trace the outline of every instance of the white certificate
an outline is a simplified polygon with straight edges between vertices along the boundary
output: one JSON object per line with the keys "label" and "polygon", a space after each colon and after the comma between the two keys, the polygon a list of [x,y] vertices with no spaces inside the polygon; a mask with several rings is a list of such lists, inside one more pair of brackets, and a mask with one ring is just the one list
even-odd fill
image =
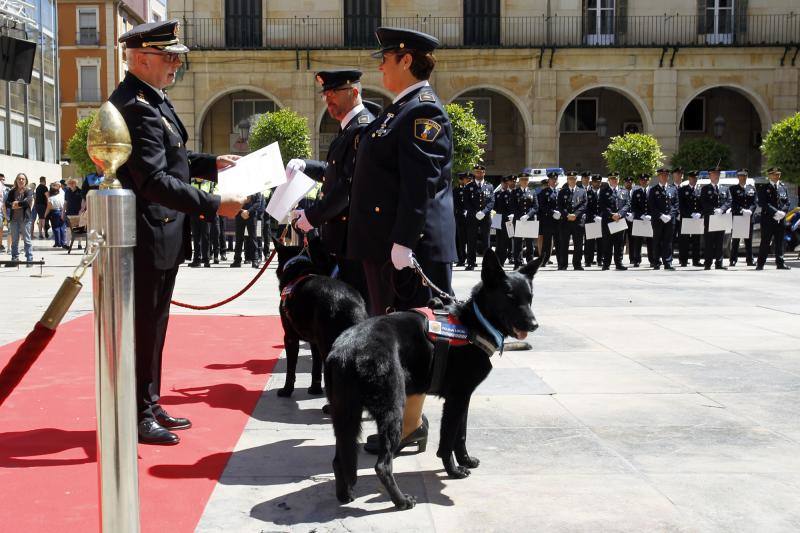
{"label": "white certificate", "polygon": [[537,238],[539,234],[539,221],[535,220],[530,220],[522,221],[520,220],[516,222],[515,231],[515,236],[518,238]]}
{"label": "white certificate", "polygon": [[732,229],[732,213],[723,213],[725,214],[713,215],[709,215],[709,232],[728,231]]}
{"label": "white certificate", "polygon": [[284,183],[275,189],[266,208],[267,213],[280,223],[284,221],[289,213],[297,204],[317,183],[301,171],[296,171],[292,180]]}
{"label": "white certificate", "polygon": [[702,235],[704,232],[704,222],[702,218],[698,219],[688,218],[683,218],[681,222],[681,234],[686,235]]}
{"label": "white certificate", "polygon": [[608,222],[607,225],[609,232],[612,234],[627,230],[628,228],[626,220],[624,218],[620,218],[617,222]]}
{"label": "white certificate", "polygon": [[740,216],[734,216],[733,219],[732,238],[739,239],[750,239],[750,221],[751,215],[742,215]]}
{"label": "white certificate", "polygon": [[598,217],[595,222],[585,224],[585,231],[587,240],[597,239],[602,237],[602,222]]}
{"label": "white certificate", "polygon": [[644,237],[646,238],[653,237],[653,232],[652,225],[651,221],[637,219],[633,221],[632,235],[638,237]]}
{"label": "white certificate", "polygon": [[285,168],[282,161],[278,143],[276,142],[249,154],[237,160],[235,165],[219,172],[217,182],[217,194],[224,195],[235,195],[248,196],[280,185],[286,182]]}
{"label": "white certificate", "polygon": [[514,237],[514,226],[513,221],[506,221],[505,224],[505,229],[508,236],[509,237]]}
{"label": "white certificate", "polygon": [[502,220],[502,215],[500,214],[496,214],[492,216],[491,223],[491,228],[496,230],[501,228]]}

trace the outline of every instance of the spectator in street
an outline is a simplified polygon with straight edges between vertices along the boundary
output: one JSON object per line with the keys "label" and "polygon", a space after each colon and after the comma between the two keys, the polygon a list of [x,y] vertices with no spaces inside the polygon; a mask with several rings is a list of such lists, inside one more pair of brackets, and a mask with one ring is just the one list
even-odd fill
{"label": "spectator in street", "polygon": [[5,252],[6,248],[3,244],[4,226],[8,217],[7,218],[8,209],[6,208],[5,201],[8,193],[8,189],[5,183],[5,178],[4,174],[0,173],[0,253]]}
{"label": "spectator in street", "polygon": [[83,181],[81,192],[83,200],[81,210],[82,213],[86,208],[86,197],[91,190],[98,190],[104,178],[104,171],[99,167],[95,165],[96,172],[87,174]]}
{"label": "spectator in street", "polygon": [[42,176],[39,179],[39,185],[35,188],[34,209],[34,214],[39,230],[39,239],[49,238],[48,226],[46,223],[45,213],[47,209],[48,199],[48,194],[49,190],[46,184],[46,177]]}
{"label": "spectator in street", "polygon": [[[33,260],[31,236],[33,219],[32,211],[34,203],[34,194],[28,187],[28,178],[23,172],[16,176],[14,188],[9,192],[5,201],[5,205],[11,212],[9,227],[12,239],[11,251],[12,261],[19,261],[19,238],[22,234],[24,245],[24,251],[29,268]],[[10,264],[6,266],[14,266]]]}
{"label": "spectator in street", "polygon": [[54,182],[50,188],[47,208],[45,214],[45,219],[50,221],[50,225],[53,231],[54,244],[53,248],[68,248],[66,241],[66,222],[64,213],[65,207],[65,195],[61,190],[61,182]]}
{"label": "spectator in street", "polygon": [[77,188],[77,179],[71,178],[66,181],[66,187],[63,191],[65,199],[65,210],[66,216],[74,216],[79,215],[81,209],[82,197],[81,191]]}

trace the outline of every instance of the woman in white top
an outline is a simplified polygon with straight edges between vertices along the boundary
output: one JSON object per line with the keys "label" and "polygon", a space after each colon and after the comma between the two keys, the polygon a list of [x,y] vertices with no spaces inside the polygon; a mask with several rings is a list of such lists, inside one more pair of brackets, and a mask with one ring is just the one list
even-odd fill
{"label": "woman in white top", "polygon": [[69,248],[66,242],[66,226],[64,214],[65,196],[62,190],[60,182],[54,182],[50,187],[47,209],[45,214],[45,218],[49,217],[51,228],[53,232],[54,243],[53,247],[60,247],[65,249]]}

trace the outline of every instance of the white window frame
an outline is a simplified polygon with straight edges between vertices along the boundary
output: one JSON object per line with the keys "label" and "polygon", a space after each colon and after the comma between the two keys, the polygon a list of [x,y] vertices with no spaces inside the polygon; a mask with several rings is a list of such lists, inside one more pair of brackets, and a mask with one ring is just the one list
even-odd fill
{"label": "white window frame", "polygon": [[[735,0],[731,0],[731,7],[720,7],[720,0],[706,0],[706,7],[705,9],[706,17],[712,17],[713,21],[713,32],[706,34],[706,44],[731,44],[733,41],[733,28],[735,9]],[[730,32],[724,33],[720,32],[720,22],[723,15],[730,17],[731,25]],[[708,5],[713,2],[713,6]]]}
{"label": "white window frame", "polygon": [[[76,6],[76,24],[77,34],[80,34],[81,29],[80,22],[80,18],[81,12],[87,13],[92,12],[94,13],[95,23],[95,28],[98,34],[98,41],[99,39],[99,11],[98,7],[94,6]],[[97,46],[92,44],[88,44],[85,46]],[[79,40],[77,35],[76,34],[76,41],[80,41]],[[75,44],[82,45],[78,42]]]}
{"label": "white window frame", "polygon": [[[680,118],[679,125],[679,131],[682,133],[706,133],[706,96],[699,96],[694,98],[689,102],[683,112]],[[688,130],[684,128],[684,118],[686,111],[691,103],[696,100],[702,101],[703,110],[702,108],[702,128],[699,130]]]}
{"label": "white window frame", "polygon": [[[98,96],[98,101],[101,99],[102,89],[100,82],[101,58],[76,58],[76,65],[78,85],[78,94],[83,95],[82,78],[82,73],[81,71],[82,67],[96,67],[96,73]],[[79,100],[76,94],[76,101],[86,101],[82,99]]]}
{"label": "white window frame", "polygon": [[[567,112],[568,107],[574,103],[576,108],[575,119],[575,129],[571,130],[561,130],[561,121],[559,121],[559,133],[570,133],[574,134],[597,133],[597,120],[599,116],[599,97],[595,96],[578,96],[571,101],[564,110],[564,116]],[[583,101],[585,100],[591,100],[595,101],[595,129],[591,130],[582,130],[578,129],[577,110],[578,101]],[[563,122],[563,114],[561,119]]]}
{"label": "white window frame", "polygon": [[466,105],[466,103],[471,101],[475,103],[480,101],[481,103],[486,102],[488,109],[488,121],[480,118],[476,117],[477,121],[483,125],[485,129],[487,141],[485,147],[485,151],[493,151],[493,132],[492,128],[493,122],[493,117],[492,98],[489,96],[477,96],[473,97],[469,96],[461,96],[453,99],[452,103],[460,104],[462,107]]}
{"label": "white window frame", "polygon": [[[238,124],[234,123],[235,111],[235,104],[238,102],[271,102],[277,111],[278,107],[274,100],[265,97],[263,98],[231,98],[231,133],[239,133]],[[253,115],[255,112],[255,104],[253,107],[253,112],[248,117]]]}
{"label": "white window frame", "polygon": [[[592,8],[587,8],[587,17],[595,17],[597,31],[594,33],[587,33],[586,38],[586,44],[594,46],[612,45],[614,42],[614,30],[613,26],[615,21],[616,9],[616,0],[611,0],[612,7],[603,8],[601,5],[603,0],[596,0],[596,7]],[[603,13],[611,11],[612,29],[611,34],[600,33],[602,29]]]}
{"label": "white window frame", "polygon": [[81,120],[87,117],[92,115],[96,110],[95,108],[77,108],[77,116],[78,120]]}

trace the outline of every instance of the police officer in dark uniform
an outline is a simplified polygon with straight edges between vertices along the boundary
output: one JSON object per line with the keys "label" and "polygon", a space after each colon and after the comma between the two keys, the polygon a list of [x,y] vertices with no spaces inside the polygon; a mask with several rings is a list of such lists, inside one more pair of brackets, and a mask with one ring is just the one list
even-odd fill
{"label": "police officer in dark uniform", "polygon": [[658,270],[662,263],[665,270],[675,270],[672,266],[673,244],[673,237],[674,233],[673,222],[678,214],[674,207],[674,203],[668,194],[668,170],[664,168],[658,170],[658,182],[649,188],[647,200],[649,214],[652,218],[653,238],[652,250],[654,255],[650,263],[655,263],[652,268]]}
{"label": "police officer in dark uniform", "polygon": [[557,200],[560,214],[559,245],[557,252],[558,270],[567,270],[569,245],[571,238],[573,245],[573,269],[579,271],[584,269],[581,265],[584,231],[584,221],[587,199],[585,189],[577,187],[577,173],[573,171],[567,174],[567,183],[559,192]]}
{"label": "police officer in dark uniform", "polygon": [[608,183],[600,187],[598,198],[598,208],[602,221],[603,270],[609,270],[612,256],[617,270],[628,270],[622,263],[625,234],[625,230],[611,234],[608,228],[608,223],[618,221],[626,217],[630,208],[630,198],[626,191],[618,187],[619,173],[613,172],[607,176]]}
{"label": "police officer in dark uniform", "polygon": [[723,263],[723,249],[724,231],[709,231],[709,216],[723,214],[731,206],[726,204],[726,193],[720,189],[718,184],[721,170],[718,166],[709,170],[710,183],[703,186],[700,192],[701,213],[704,217],[704,269],[709,271],[713,261],[716,269],[727,270]]}
{"label": "police officer in dark uniform", "polygon": [[538,214],[540,225],[540,235],[542,236],[541,247],[539,254],[541,258],[541,266],[547,265],[549,261],[554,240],[558,239],[559,220],[561,219],[561,213],[558,208],[558,192],[556,189],[558,175],[556,171],[548,173],[548,178],[547,185],[541,188],[538,194],[538,203],[539,205]]}
{"label": "police officer in dark uniform", "polygon": [[[599,189],[602,183],[602,176],[595,174],[590,177],[590,186],[586,188],[587,195],[587,199],[585,217],[585,223],[593,223],[599,215],[598,204]],[[593,265],[596,259],[597,265],[602,265],[602,258],[600,242],[598,239],[585,239],[584,248],[584,266],[589,267]]]}
{"label": "police officer in dark uniform", "polygon": [[485,168],[481,165],[475,165],[473,169],[474,180],[466,186],[465,195],[465,205],[467,213],[467,265],[465,270],[474,270],[476,263],[476,255],[484,253],[489,244],[489,236],[491,225],[491,212],[494,206],[494,189],[491,184],[485,182]]}
{"label": "police officer in dark uniform", "polygon": [[670,183],[666,187],[668,198],[670,201],[674,215],[673,220],[673,247],[678,241],[680,234],[680,225],[681,221],[679,193],[683,177],[684,172],[682,167],[675,167],[670,171],[672,179]]}
{"label": "police officer in dark uniform", "polygon": [[467,255],[466,251],[467,247],[467,214],[465,202],[466,196],[466,186],[469,182],[470,175],[466,172],[462,172],[458,174],[459,184],[453,190],[454,216],[456,224],[456,238],[457,260],[457,266],[465,266]]}
{"label": "police officer in dark uniform", "polygon": [[[537,215],[538,207],[538,202],[536,194],[529,187],[530,169],[524,169],[519,176],[517,187],[514,191],[516,202],[516,210],[515,221],[522,221],[535,220]],[[523,256],[526,262],[532,261],[534,257],[535,246],[533,238],[521,238],[515,237],[513,240],[513,247],[514,267],[517,268],[522,265]],[[523,248],[525,248],[523,255]]]}
{"label": "police officer in dark uniform", "polygon": [[[732,202],[732,212],[734,216],[745,216],[749,217],[749,237],[744,240],[746,263],[749,267],[755,265],[752,247],[753,221],[754,215],[757,205],[757,195],[754,185],[747,184],[748,174],[748,169],[740,169],[737,173],[738,184],[732,185],[729,189]],[[734,267],[738,261],[739,253],[740,239],[734,237],[731,242],[731,249],[729,265]]]}
{"label": "police officer in dark uniform", "polygon": [[[629,261],[633,267],[639,267],[642,259],[641,252],[642,243],[646,238],[633,235],[633,220],[651,221],[651,217],[648,210],[646,186],[650,176],[642,174],[637,177],[638,184],[632,188],[630,195],[630,210],[627,217],[629,228]],[[654,259],[648,244],[648,258],[652,268]]]}
{"label": "police officer in dark uniform", "polygon": [[139,25],[121,36],[118,41],[123,45],[128,67],[125,77],[108,99],[121,113],[131,134],[132,152],[126,163],[119,168],[118,177],[123,187],[132,190],[136,196],[137,243],[134,252],[136,379],[139,441],[148,444],[177,444],[180,438],[169,430],[186,429],[192,425],[188,419],[171,417],[160,405],[161,360],[169,314],[169,308],[178,267],[184,258],[184,248],[189,238],[188,215],[203,215],[209,218],[215,214],[232,217],[240,210],[244,199],[208,194],[188,184],[191,176],[216,180],[218,170],[234,163],[236,156],[215,156],[191,152],[186,149],[187,132],[163,90],[174,82],[176,72],[181,64],[180,55],[189,51],[177,38],[177,20]]}
{"label": "police officer in dark uniform", "polygon": [[496,253],[502,265],[512,254],[512,238],[508,233],[506,226],[507,221],[513,223],[517,210],[515,189],[517,176],[513,175],[508,175],[503,177],[501,187],[495,194],[494,209],[497,214],[501,215],[501,221],[500,228],[496,230]]}
{"label": "police officer in dark uniform", "polygon": [[[681,186],[679,190],[679,202],[680,216],[682,220],[693,219],[699,219],[701,216],[701,210],[699,196],[697,188],[697,171],[690,171],[685,174],[689,182]],[[679,254],[680,266],[684,267],[688,266],[691,247],[691,258],[693,266],[700,266],[700,235],[692,235],[681,233],[679,237]]]}
{"label": "police officer in dark uniform", "polygon": [[774,247],[775,260],[777,269],[786,270],[791,268],[784,262],[784,239],[785,229],[783,221],[790,207],[788,191],[784,184],[780,182],[781,170],[777,167],[772,167],[767,170],[769,183],[759,191],[758,200],[762,210],[761,221],[761,239],[756,270],[763,270],[770,250],[771,242]]}
{"label": "police officer in dark uniform", "polygon": [[315,79],[320,86],[329,116],[340,123],[338,135],[330,144],[325,161],[292,159],[286,166],[290,179],[298,169],[323,184],[315,202],[304,209],[295,211],[292,215],[298,228],[307,233],[317,227],[324,249],[335,259],[338,270],[338,277],[358,290],[367,302],[368,296],[361,263],[346,258],[346,246],[351,186],[357,146],[361,134],[375,118],[361,97],[361,71],[356,69],[342,69],[316,72]]}
{"label": "police officer in dark uniform", "polygon": [[429,287],[422,285],[411,267],[412,252],[432,283],[451,294],[452,263],[456,261],[455,232],[451,178],[452,150],[452,128],[442,103],[427,81],[435,65],[432,53],[439,43],[434,37],[420,32],[394,28],[378,28],[375,33],[379,43],[384,86],[397,95],[392,104],[365,129],[360,138],[353,177],[347,243],[347,256],[362,263],[368,290],[372,315],[384,314],[388,308],[407,309],[425,305],[431,296]]}
{"label": "police officer in dark uniform", "polygon": [[[256,239],[256,225],[258,224],[265,208],[262,193],[256,193],[248,196],[242,208],[235,218],[235,241],[234,258],[230,267],[237,268],[241,267],[242,261],[242,248],[248,249],[252,250],[252,254],[251,263],[253,268],[259,268],[262,252],[260,243]],[[245,230],[248,235],[245,240]]]}

